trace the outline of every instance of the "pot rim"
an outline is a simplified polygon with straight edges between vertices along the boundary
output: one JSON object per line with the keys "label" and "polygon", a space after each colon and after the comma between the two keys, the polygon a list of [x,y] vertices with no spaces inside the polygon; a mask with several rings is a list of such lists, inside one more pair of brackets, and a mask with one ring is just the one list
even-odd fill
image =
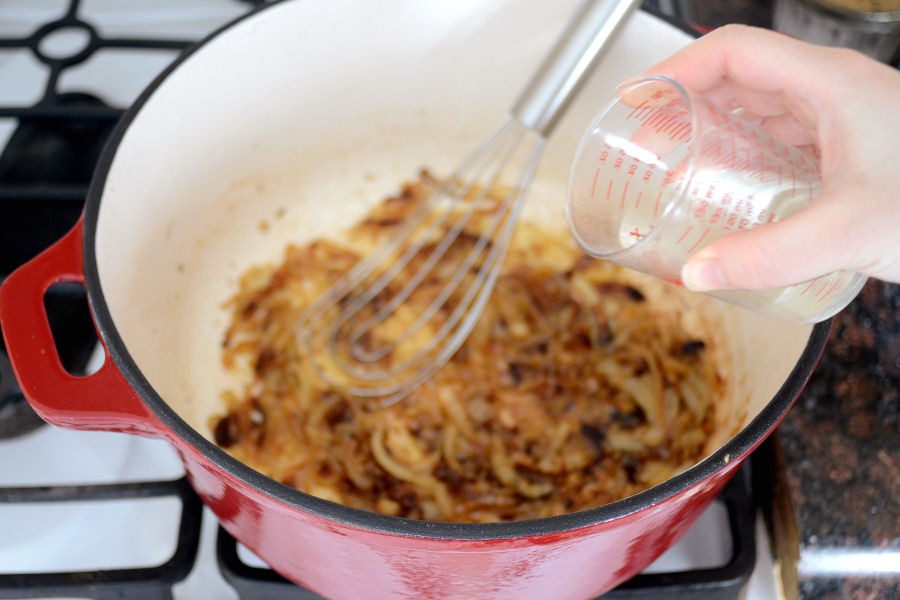
{"label": "pot rim", "polygon": [[[685,471],[640,493],[599,507],[562,515],[520,521],[489,523],[459,523],[416,520],[384,515],[350,507],[312,496],[268,477],[239,461],[194,429],[166,403],[140,371],[115,326],[101,287],[95,249],[98,216],[106,180],[119,145],[130,125],[164,80],[191,56],[223,32],[240,23],[287,1],[278,0],[232,20],[186,50],[156,77],[120,119],[105,145],[97,164],[87,194],[83,219],[83,256],[86,291],[97,328],[109,355],[126,380],[163,425],[181,440],[191,446],[215,466],[244,484],[293,509],[353,528],[378,533],[425,539],[483,541],[532,537],[580,529],[619,519],[651,507],[694,487],[728,466],[734,466],[767,437],[788,411],[811,375],[823,351],[830,328],[830,320],[814,325],[803,352],[777,393],[751,422],[715,452]],[[654,11],[644,10],[653,16],[697,38],[698,32]]]}

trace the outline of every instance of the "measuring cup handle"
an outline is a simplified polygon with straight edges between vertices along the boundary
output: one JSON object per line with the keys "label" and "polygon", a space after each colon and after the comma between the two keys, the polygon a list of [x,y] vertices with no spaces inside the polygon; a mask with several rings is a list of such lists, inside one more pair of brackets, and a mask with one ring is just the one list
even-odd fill
{"label": "measuring cup handle", "polygon": [[80,429],[118,431],[158,437],[165,429],[156,417],[144,404],[108,355],[100,369],[91,375],[80,377],[69,374],[61,364],[49,324],[44,297],[50,287],[57,282],[77,282],[83,284],[85,280],[82,260],[83,222],[79,221],[73,229],[52,246],[11,274],[0,288],[0,321],[10,361],[24,395],[36,412],[47,422],[63,427]]}

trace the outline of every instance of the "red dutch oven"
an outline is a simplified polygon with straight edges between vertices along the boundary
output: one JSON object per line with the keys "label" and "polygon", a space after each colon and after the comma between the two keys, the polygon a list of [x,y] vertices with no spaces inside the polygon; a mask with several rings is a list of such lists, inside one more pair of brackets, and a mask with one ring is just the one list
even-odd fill
{"label": "red dutch oven", "polygon": [[[220,409],[221,391],[231,383],[218,358],[227,319],[222,303],[236,290],[236,277],[251,265],[278,259],[286,244],[343,229],[423,165],[444,174],[499,120],[574,9],[574,2],[504,1],[425,3],[401,0],[388,8],[361,0],[319,1],[278,2],[231,24],[185,54],[153,83],[119,123],[100,160],[80,223],[58,243],[8,277],[0,292],[0,316],[10,358],[26,398],[44,419],[61,427],[116,431],[167,439],[177,449],[193,487],[230,533],[286,577],[328,598],[590,598],[637,574],[687,531],[747,456],[773,430],[805,385],[825,344],[829,327],[787,324],[665,287],[655,301],[685,301],[684,322],[712,322],[731,375],[731,391],[717,403],[717,426],[706,457],[690,469],[642,493],[599,508],[538,520],[485,524],[458,524],[406,520],[348,508],[298,491],[266,477],[231,457],[211,441],[210,420]],[[650,14],[635,13],[549,143],[523,218],[565,227],[561,199],[570,162],[582,132],[617,84],[690,42],[691,36]],[[97,373],[77,378],[65,372],[56,353],[42,300],[47,288],[58,281],[83,282],[107,359]]]}

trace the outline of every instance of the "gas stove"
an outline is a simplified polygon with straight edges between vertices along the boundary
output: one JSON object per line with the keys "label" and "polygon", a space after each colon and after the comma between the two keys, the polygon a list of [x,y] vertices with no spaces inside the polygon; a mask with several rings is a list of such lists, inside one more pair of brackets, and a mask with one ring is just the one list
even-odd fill
{"label": "gas stove", "polygon": [[[164,442],[110,433],[69,431],[42,425],[18,391],[4,349],[0,354],[0,465],[0,598],[320,598],[283,579],[225,532],[190,489],[175,451]],[[0,9],[0,109],[0,280],[62,235],[79,217],[95,160],[114,124],[137,95],[180,51],[235,18],[262,5],[262,1],[218,0],[9,0]],[[748,463],[684,538],[643,573],[606,596],[612,598],[768,599],[778,597],[767,535],[754,503]],[[92,372],[103,363],[82,287],[74,284],[56,284],[45,300],[64,368],[75,375]]]}

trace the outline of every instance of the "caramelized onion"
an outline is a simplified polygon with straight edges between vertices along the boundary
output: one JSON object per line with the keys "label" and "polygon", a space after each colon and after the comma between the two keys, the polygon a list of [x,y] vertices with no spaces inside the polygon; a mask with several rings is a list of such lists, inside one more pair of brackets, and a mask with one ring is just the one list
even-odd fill
{"label": "caramelized onion", "polygon": [[[313,494],[352,506],[409,518],[457,521],[494,521],[542,517],[594,507],[634,494],[683,470],[702,457],[724,380],[711,359],[710,342],[684,330],[676,314],[655,304],[615,266],[588,258],[575,249],[567,235],[520,223],[492,297],[472,334],[449,362],[405,399],[387,409],[345,396],[325,384],[297,351],[293,328],[301,312],[420,203],[433,181],[426,175],[376,207],[368,217],[340,241],[321,240],[287,249],[282,265],[257,267],[243,276],[239,293],[229,302],[231,321],[222,344],[224,365],[244,377],[243,388],[225,392],[223,414],[209,423],[216,441],[236,457],[273,478]],[[462,236],[449,251],[468,252],[477,230]],[[426,278],[423,287],[439,283]]]}

